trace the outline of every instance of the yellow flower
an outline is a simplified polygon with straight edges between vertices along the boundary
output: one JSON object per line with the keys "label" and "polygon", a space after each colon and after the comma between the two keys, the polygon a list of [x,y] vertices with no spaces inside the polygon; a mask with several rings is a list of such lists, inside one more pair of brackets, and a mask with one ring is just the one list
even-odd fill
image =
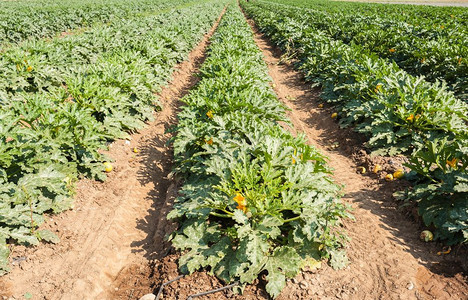
{"label": "yellow flower", "polygon": [[394,48],[390,48],[389,51],[390,53],[394,53],[396,50]]}
{"label": "yellow flower", "polygon": [[458,57],[458,64],[460,65],[462,60],[461,56],[459,59]]}
{"label": "yellow flower", "polygon": [[332,119],[337,118],[338,115],[335,111],[333,114],[332,112],[331,118],[334,118]]}
{"label": "yellow flower", "polygon": [[205,139],[206,144],[211,145],[213,145],[213,139],[211,138],[209,139]]}
{"label": "yellow flower", "polygon": [[33,67],[32,66],[28,66],[27,68],[27,72],[31,72],[33,69]]}
{"label": "yellow flower", "polygon": [[413,113],[412,115],[411,113],[410,116],[409,116],[405,119],[411,122],[413,121],[414,117]]}
{"label": "yellow flower", "polygon": [[210,119],[213,118],[213,114],[212,110],[209,110],[206,114]]}
{"label": "yellow flower", "polygon": [[457,164],[458,160],[457,158],[453,158],[452,160],[448,160],[446,161],[447,165],[448,165],[453,168],[455,168]]}
{"label": "yellow flower", "polygon": [[426,59],[424,58],[422,58],[421,61],[421,63],[425,63]]}
{"label": "yellow flower", "polygon": [[382,86],[381,84],[377,84],[376,88],[374,89],[375,93],[378,93],[380,90]]}
{"label": "yellow flower", "polygon": [[439,27],[442,29],[446,28],[442,25]]}
{"label": "yellow flower", "polygon": [[239,205],[235,208],[242,210],[245,213],[247,209],[247,202],[245,198],[241,193],[237,192],[235,197],[232,199]]}
{"label": "yellow flower", "polygon": [[393,178],[400,179],[402,179],[405,175],[404,171],[403,169],[400,169],[396,170],[393,174]]}
{"label": "yellow flower", "polygon": [[378,172],[382,170],[382,166],[379,164],[377,164],[374,166],[373,173],[377,174]]}
{"label": "yellow flower", "polygon": [[237,192],[235,197],[233,199],[237,204],[238,202],[238,205],[242,206],[246,206],[247,204],[247,202],[245,198],[241,193]]}
{"label": "yellow flower", "polygon": [[244,206],[240,204],[236,207],[236,208],[243,211],[245,213],[247,210],[246,206]]}
{"label": "yellow flower", "polygon": [[451,247],[449,246],[450,247],[446,248],[442,251],[437,252],[437,255],[445,255],[450,253],[451,251]]}

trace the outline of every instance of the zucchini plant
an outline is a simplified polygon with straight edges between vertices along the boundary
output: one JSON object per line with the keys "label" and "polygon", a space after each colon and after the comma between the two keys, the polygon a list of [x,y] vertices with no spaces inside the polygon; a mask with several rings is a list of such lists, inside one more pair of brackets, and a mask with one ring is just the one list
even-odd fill
{"label": "zucchini plant", "polygon": [[230,5],[211,41],[209,55],[200,71],[201,81],[183,100],[186,104],[179,114],[179,123],[176,128],[177,134],[173,141],[176,166],[174,171],[183,181],[183,186],[168,218],[178,220],[179,228],[169,236],[174,246],[183,251],[178,264],[183,273],[190,273],[204,268],[226,282],[239,281],[242,286],[255,280],[261,273],[266,275],[266,290],[273,297],[278,296],[286,283],[286,279],[294,277],[301,269],[327,258],[334,268],[343,268],[348,262],[343,248],[346,238],[340,225],[342,219],[349,216],[346,206],[339,200],[340,187],[332,181],[325,157],[306,143],[304,135],[294,137],[277,122],[290,123],[285,115],[286,108],[280,103],[270,87],[270,79],[261,53],[255,44],[252,32],[243,15],[236,5]]}

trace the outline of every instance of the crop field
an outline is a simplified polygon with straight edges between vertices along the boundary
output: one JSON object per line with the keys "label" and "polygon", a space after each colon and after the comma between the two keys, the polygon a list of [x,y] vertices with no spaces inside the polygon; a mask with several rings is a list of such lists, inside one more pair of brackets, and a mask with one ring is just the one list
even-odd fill
{"label": "crop field", "polygon": [[468,8],[310,0],[86,0],[80,1],[22,0],[0,2],[0,296],[4,299],[309,299],[466,299],[468,285]]}

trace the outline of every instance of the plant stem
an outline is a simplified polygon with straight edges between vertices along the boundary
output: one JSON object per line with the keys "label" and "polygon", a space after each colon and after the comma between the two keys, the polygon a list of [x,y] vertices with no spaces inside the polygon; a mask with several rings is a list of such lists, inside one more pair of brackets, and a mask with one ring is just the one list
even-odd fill
{"label": "plant stem", "polygon": [[229,215],[221,214],[214,212],[210,212],[210,215],[217,216],[215,217],[227,218],[231,218],[231,216]]}
{"label": "plant stem", "polygon": [[298,216],[288,219],[284,220],[283,224],[284,223],[285,223],[297,220],[301,218],[300,216]]}

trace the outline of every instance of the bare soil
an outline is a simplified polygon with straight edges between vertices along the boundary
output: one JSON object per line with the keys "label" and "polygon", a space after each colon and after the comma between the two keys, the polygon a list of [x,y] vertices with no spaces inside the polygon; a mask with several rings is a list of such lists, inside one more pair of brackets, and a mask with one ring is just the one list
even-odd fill
{"label": "bare soil", "polygon": [[[175,123],[179,100],[197,81],[196,73],[205,56],[205,49],[212,31],[190,55],[190,59],[179,66],[170,85],[161,92],[162,111],[157,114],[157,121],[133,136],[129,144],[124,141],[114,142],[108,154],[115,159],[114,170],[105,183],[84,180],[79,183],[75,209],[54,217],[46,224],[58,233],[62,240],[59,245],[44,245],[34,248],[14,247],[12,256],[15,263],[11,273],[0,280],[0,294],[20,299],[27,292],[32,293],[34,299],[138,299],[147,292],[157,294],[160,285],[180,275],[177,268],[178,254],[162,239],[174,226],[166,221],[165,217],[177,192],[177,182],[168,177],[172,164],[172,150],[166,144],[171,135],[164,132]],[[345,226],[351,239],[347,249],[351,263],[345,270],[334,271],[323,263],[321,268],[304,272],[289,282],[278,299],[467,299],[468,287],[466,277],[468,252],[466,248],[454,248],[449,255],[436,255],[443,247],[436,243],[424,243],[419,240],[420,225],[409,215],[404,215],[390,194],[408,183],[402,181],[386,182],[382,176],[401,166],[404,158],[371,157],[362,146],[364,138],[348,130],[340,129],[337,123],[329,117],[333,108],[318,108],[319,92],[304,82],[302,75],[287,64],[279,64],[281,53],[253,28],[256,41],[264,56],[274,83],[273,87],[278,96],[291,110],[288,114],[296,130],[306,132],[309,142],[328,156],[337,182],[345,185],[343,199],[352,206],[355,219],[346,221]],[[221,287],[225,284],[204,272],[198,272],[165,286],[161,299],[185,299],[190,295]],[[235,295],[229,290],[202,297],[198,299],[269,299],[264,290],[265,283],[262,277],[246,288],[242,296]],[[363,165],[369,170],[377,163],[382,164],[384,170],[378,174],[357,174],[356,167]],[[139,153],[133,153],[133,147],[140,149]]]}

